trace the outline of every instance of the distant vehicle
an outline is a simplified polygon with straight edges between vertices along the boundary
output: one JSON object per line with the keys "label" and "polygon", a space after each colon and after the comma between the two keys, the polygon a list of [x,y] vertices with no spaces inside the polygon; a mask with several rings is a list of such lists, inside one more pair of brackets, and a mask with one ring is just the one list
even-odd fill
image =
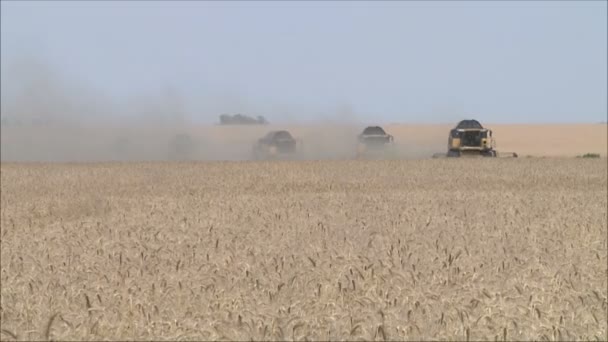
{"label": "distant vehicle", "polygon": [[269,132],[263,137],[256,141],[253,146],[253,157],[257,160],[290,158],[296,156],[301,147],[301,143],[293,137],[289,131],[285,130],[277,130]]}
{"label": "distant vehicle", "polygon": [[382,154],[384,152],[394,143],[394,139],[392,135],[388,134],[381,126],[368,126],[357,136],[357,157],[363,157]]}
{"label": "distant vehicle", "polygon": [[459,157],[463,156],[502,157],[517,157],[517,153],[507,152],[503,152],[499,154],[495,149],[495,142],[492,130],[483,127],[478,120],[470,119],[460,121],[450,132],[448,139],[448,150],[447,154],[437,154],[433,157]]}

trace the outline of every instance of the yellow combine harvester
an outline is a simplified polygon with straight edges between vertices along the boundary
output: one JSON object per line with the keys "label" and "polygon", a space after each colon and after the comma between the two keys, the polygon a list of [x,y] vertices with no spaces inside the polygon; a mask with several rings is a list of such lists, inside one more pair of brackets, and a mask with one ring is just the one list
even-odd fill
{"label": "yellow combine harvester", "polygon": [[495,141],[492,135],[492,130],[485,128],[476,120],[461,120],[450,132],[448,140],[448,150],[447,154],[438,154],[434,155],[435,158],[440,157],[467,157],[471,156],[494,157],[517,157],[518,155],[513,152],[502,152],[500,153],[495,150]]}

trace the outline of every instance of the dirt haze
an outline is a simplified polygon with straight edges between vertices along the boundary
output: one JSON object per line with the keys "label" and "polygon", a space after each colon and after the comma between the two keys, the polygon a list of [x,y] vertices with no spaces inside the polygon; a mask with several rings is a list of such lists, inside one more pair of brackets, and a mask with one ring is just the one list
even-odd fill
{"label": "dirt haze", "polygon": [[[186,159],[193,160],[250,160],[252,144],[269,131],[276,129],[286,129],[303,142],[304,149],[301,157],[305,159],[351,159],[355,156],[356,136],[366,125],[354,123],[342,124],[333,122],[329,124],[237,126],[191,125],[186,123],[110,124],[86,124],[23,126],[1,125],[1,161],[144,161]],[[498,151],[515,152],[522,156],[572,157],[588,153],[596,153],[607,156],[608,125],[604,124],[554,124],[524,125],[484,124],[494,131]],[[453,125],[390,124],[383,127],[395,137],[396,149],[390,158],[409,159],[431,158],[432,154],[446,151],[448,133]],[[177,155],[171,148],[172,141],[178,134],[188,134],[191,140],[192,150],[188,157]]]}
{"label": "dirt haze", "polygon": [[[219,123],[219,113],[211,115],[209,109],[199,111],[186,96],[170,85],[149,93],[134,93],[123,99],[118,99],[88,84],[69,77],[55,69],[51,63],[32,56],[25,56],[6,67],[1,78],[2,85],[0,150],[2,161],[142,161],[187,159],[198,160],[250,160],[252,144],[270,130],[286,129],[302,141],[304,147],[302,159],[352,159],[355,154],[357,134],[365,127],[358,112],[348,104],[342,104],[331,110],[326,107],[323,116],[299,105],[291,114],[271,103],[265,104],[269,113],[256,111],[256,106],[235,107],[236,99],[205,97],[198,100],[215,103],[222,109],[239,108],[247,115],[268,114],[272,125],[228,126],[193,124],[192,117],[215,117]],[[486,126],[493,129],[499,151],[516,152],[521,156],[559,156],[570,157],[587,153],[607,154],[607,124],[555,125],[494,125],[485,121],[483,117],[476,117]],[[434,153],[445,152],[449,130],[460,120],[446,110],[433,117],[454,122],[442,125],[400,124],[383,125],[386,130],[395,137],[395,149],[389,157],[403,159],[430,158]],[[176,151],[173,139],[185,134],[189,140],[188,156]],[[302,123],[308,115],[326,118],[315,122]],[[284,119],[285,123],[277,124],[275,120]]]}

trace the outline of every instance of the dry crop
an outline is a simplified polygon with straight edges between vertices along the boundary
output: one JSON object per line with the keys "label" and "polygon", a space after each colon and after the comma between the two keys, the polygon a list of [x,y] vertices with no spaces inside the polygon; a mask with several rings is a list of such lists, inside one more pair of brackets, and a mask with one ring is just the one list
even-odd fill
{"label": "dry crop", "polygon": [[352,340],[523,340],[607,340],[607,165],[605,159],[553,159],[269,162],[64,164],[1,164],[1,339],[93,340],[105,339]]}

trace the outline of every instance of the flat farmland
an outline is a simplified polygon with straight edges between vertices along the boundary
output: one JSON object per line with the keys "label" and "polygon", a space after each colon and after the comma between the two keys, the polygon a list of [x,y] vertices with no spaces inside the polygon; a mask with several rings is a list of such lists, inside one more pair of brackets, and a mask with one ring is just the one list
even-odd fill
{"label": "flat farmland", "polygon": [[461,159],[374,161],[343,161],[33,164],[1,163],[1,340],[118,340],[123,339],[248,340],[606,340],[608,314],[607,159],[543,158]]}
{"label": "flat farmland", "polygon": [[[2,161],[24,162],[35,161],[61,162],[82,161],[92,162],[109,161],[171,161],[170,142],[177,134],[186,134],[192,138],[192,160],[205,161],[229,160],[233,161],[252,160],[252,144],[271,130],[288,130],[303,143],[302,159],[313,160],[353,159],[356,153],[356,138],[366,125],[340,122],[252,126],[215,126],[211,125],[135,123],[126,123],[28,127],[1,127],[0,144]],[[498,152],[516,152],[521,157],[574,157],[588,153],[598,154],[606,158],[608,151],[608,124],[487,124],[483,126],[492,129]],[[437,153],[446,152],[449,132],[455,124],[389,124],[382,127],[395,138],[395,159],[426,159]]]}

